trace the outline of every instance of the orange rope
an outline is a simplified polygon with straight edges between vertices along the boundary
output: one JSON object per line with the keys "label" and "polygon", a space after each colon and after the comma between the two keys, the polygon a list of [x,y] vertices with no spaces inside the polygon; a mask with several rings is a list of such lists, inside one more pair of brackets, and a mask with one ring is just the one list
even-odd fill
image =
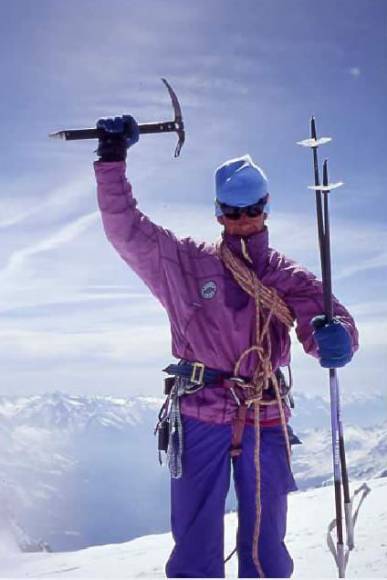
{"label": "orange rope", "polygon": [[[256,515],[252,549],[252,557],[259,576],[261,578],[265,577],[259,558],[258,552],[261,521],[261,483],[260,460],[260,405],[278,404],[283,432],[286,445],[289,463],[290,463],[291,450],[284,411],[278,382],[272,367],[271,360],[272,347],[269,330],[270,323],[273,315],[290,329],[293,324],[294,318],[286,305],[274,288],[269,288],[262,284],[255,273],[230,251],[223,241],[217,250],[224,264],[229,270],[238,284],[255,300],[256,319],[255,324],[255,345],[248,348],[241,354],[234,368],[234,375],[238,376],[240,367],[243,360],[247,355],[253,352],[257,352],[258,362],[251,384],[245,384],[244,388],[252,388],[254,396],[250,396],[244,401],[248,406],[253,405],[254,411],[255,444],[254,453],[254,461],[256,476]],[[263,393],[269,386],[269,380],[273,384],[277,400],[268,402],[263,400]],[[251,262],[244,240],[242,239],[242,252],[245,258]],[[268,311],[264,317],[262,306]]]}
{"label": "orange rope", "polygon": [[[267,287],[259,281],[255,273],[246,266],[238,257],[234,255],[223,241],[218,248],[218,252],[224,264],[230,271],[237,282],[250,296],[254,298],[255,285],[253,279],[259,288],[260,301],[262,305],[270,310],[275,301],[275,316],[289,328],[293,325],[294,319],[289,309],[284,301],[280,297],[275,289]],[[247,251],[245,247],[245,252]]]}

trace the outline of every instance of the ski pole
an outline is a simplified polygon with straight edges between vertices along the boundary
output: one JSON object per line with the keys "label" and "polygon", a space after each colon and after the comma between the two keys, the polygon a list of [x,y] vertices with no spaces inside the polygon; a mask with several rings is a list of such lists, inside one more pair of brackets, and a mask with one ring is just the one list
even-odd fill
{"label": "ski pole", "polygon": [[[328,525],[327,543],[338,567],[339,577],[344,577],[350,551],[354,548],[354,529],[362,503],[371,490],[365,483],[356,489],[351,499],[350,494],[345,450],[343,425],[342,421],[338,379],[336,369],[329,369],[332,442],[334,470],[336,518]],[[323,165],[323,184],[320,185],[318,166],[317,150],[318,146],[330,142],[331,138],[317,138],[315,120],[312,116],[311,123],[311,138],[297,143],[303,146],[312,148],[315,180],[315,185],[308,188],[316,191],[316,205],[322,277],[324,298],[324,308],[327,321],[331,321],[334,315],[333,308],[330,239],[329,210],[329,192],[341,186],[342,182],[329,184],[327,160]],[[348,549],[344,554],[343,538],[341,485],[343,489],[344,501],[344,511],[347,537],[346,541]],[[336,527],[337,543],[336,549],[332,536],[333,529]],[[354,500],[359,495],[357,508],[353,512]]]}
{"label": "ski pole", "polygon": [[[174,111],[174,120],[164,122],[148,123],[138,124],[140,134],[152,134],[159,133],[176,132],[178,136],[178,141],[174,156],[178,157],[185,140],[185,135],[184,124],[180,105],[176,94],[165,78],[160,79],[165,85],[169,93]],[[96,128],[88,128],[86,129],[77,129],[63,130],[50,134],[49,137],[67,140],[75,140],[98,139],[104,131]]]}
{"label": "ski pole", "polygon": [[[322,276],[325,316],[329,323],[333,318],[333,306],[331,276],[330,251],[329,214],[328,207],[328,194],[330,190],[339,187],[341,183],[329,185],[328,178],[327,163],[324,164],[324,171],[323,186],[320,185],[317,150],[318,146],[330,142],[330,138],[317,139],[315,120],[312,116],[311,125],[311,138],[298,144],[312,148],[313,156],[315,185],[310,187],[316,194],[316,207]],[[345,466],[345,452],[343,438],[340,444],[340,433],[339,424],[341,423],[337,375],[335,369],[329,369],[332,446],[334,479],[335,505],[336,518],[335,523],[337,538],[336,551],[332,550],[337,565],[340,579],[345,577],[346,558],[344,552],[342,506],[342,489],[341,457],[343,453]],[[322,208],[322,192],[324,192],[324,212]]]}
{"label": "ski pole", "polygon": [[[315,194],[316,209],[318,230],[319,249],[322,277],[324,280],[325,274],[324,246],[325,242],[324,241],[325,235],[322,206],[321,191],[316,189]],[[320,181],[317,149],[319,144],[323,144],[321,140],[317,141],[317,136],[315,118],[312,116],[311,123],[311,140],[314,141],[314,146],[312,146],[314,173],[315,185],[319,187]],[[331,141],[331,138],[326,138],[325,143]],[[324,295],[324,302],[325,300],[325,293]]]}
{"label": "ski pole", "polygon": [[[345,450],[343,425],[342,422],[338,378],[336,369],[329,369],[330,384],[333,385],[333,391],[336,409],[340,460],[342,484],[343,488],[345,518],[347,534],[347,543],[349,550],[353,549],[354,545],[353,535],[352,510]],[[328,165],[326,159],[323,165],[323,179],[324,221],[325,275],[324,287],[327,294],[326,302],[327,306],[326,314],[328,322],[332,321],[333,317],[332,283],[331,266],[330,234],[329,215],[329,194]]]}
{"label": "ski pole", "polygon": [[[343,486],[344,497],[349,490],[345,457],[345,451],[343,438],[339,436],[343,434],[341,416],[338,379],[336,369],[333,368],[329,370],[329,375],[331,410],[331,422],[335,496],[336,512],[336,527],[337,537],[336,560],[340,578],[344,578],[345,574],[346,562],[344,548],[342,514],[342,501],[341,486]],[[325,274],[323,281],[325,309],[326,318],[328,323],[333,320],[333,310],[331,266],[330,236],[328,195],[329,193],[327,161],[325,159],[323,167],[323,188],[322,192],[324,203],[323,215],[324,223],[324,242],[323,246]],[[350,502],[349,492],[346,497]],[[343,464],[345,468],[345,475],[343,472]],[[346,475],[346,484],[344,481]]]}
{"label": "ski pole", "polygon": [[[328,544],[335,558],[339,571],[340,577],[344,577],[350,551],[354,548],[354,528],[360,508],[370,489],[365,483],[354,492],[353,499],[350,495],[349,482],[346,459],[343,424],[341,414],[339,383],[336,369],[329,369],[329,375],[331,399],[331,416],[334,457],[335,486],[338,486],[338,474],[343,491],[344,503],[344,511],[346,530],[346,541],[348,549],[344,554],[344,547],[340,545],[339,539],[342,534],[342,524],[338,525],[337,519],[332,522],[328,529]],[[323,279],[326,309],[326,316],[328,321],[333,320],[333,304],[330,243],[329,204],[329,194],[332,189],[339,187],[342,183],[329,184],[327,160],[323,165],[323,185],[320,189],[323,197],[323,221],[324,227],[323,260],[325,272]],[[330,533],[336,528],[338,541],[336,550]],[[362,492],[355,512],[353,512],[353,505],[355,497]],[[341,515],[341,498],[339,511]]]}

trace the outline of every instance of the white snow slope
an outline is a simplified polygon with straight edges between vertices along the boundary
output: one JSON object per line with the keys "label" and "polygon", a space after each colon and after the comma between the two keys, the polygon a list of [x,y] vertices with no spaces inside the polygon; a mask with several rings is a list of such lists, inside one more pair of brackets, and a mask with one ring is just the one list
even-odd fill
{"label": "white snow slope", "polygon": [[[163,577],[165,562],[172,547],[172,539],[170,534],[145,536],[125,543],[88,548],[76,552],[20,554],[0,542],[0,578],[94,578]],[[287,544],[295,562],[294,577],[315,578],[333,578],[337,577],[333,559],[326,545],[326,535],[327,525],[333,517],[334,503],[332,486],[303,492],[297,492],[289,496],[289,512]],[[387,504],[385,500],[387,492],[387,478],[382,478],[369,481],[371,492],[362,505],[355,532],[356,548],[350,555],[347,571],[347,578],[382,578],[387,576]],[[226,519],[226,540],[225,544],[227,553],[233,549],[236,530],[236,514],[227,514]],[[237,564],[235,555],[227,566],[227,577],[237,577]]]}

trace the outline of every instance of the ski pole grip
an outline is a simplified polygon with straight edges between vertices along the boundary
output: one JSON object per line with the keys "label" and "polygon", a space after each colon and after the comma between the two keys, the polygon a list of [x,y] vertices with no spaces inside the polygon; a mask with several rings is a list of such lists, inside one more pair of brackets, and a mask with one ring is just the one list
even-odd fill
{"label": "ski pole grip", "polygon": [[322,314],[322,315],[315,316],[311,321],[312,326],[315,331],[319,329],[324,327],[329,321],[326,315]]}

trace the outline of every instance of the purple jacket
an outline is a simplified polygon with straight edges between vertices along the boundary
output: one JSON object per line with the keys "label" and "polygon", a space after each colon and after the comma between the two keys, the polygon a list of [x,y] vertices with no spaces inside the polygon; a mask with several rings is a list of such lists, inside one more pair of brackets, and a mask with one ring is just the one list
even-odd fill
{"label": "purple jacket", "polygon": [[[190,238],[177,239],[173,233],[154,224],[138,208],[125,174],[125,162],[95,162],[95,170],[98,188],[98,201],[107,237],[120,255],[145,283],[167,311],[171,327],[173,356],[192,361],[199,361],[212,368],[232,372],[235,364],[242,352],[251,346],[254,340],[255,303],[236,283],[219,258],[214,244],[197,243]],[[268,246],[268,229],[247,238],[247,249],[258,277],[267,286],[275,288],[295,316],[297,336],[307,353],[317,357],[316,346],[312,333],[311,319],[324,311],[323,304],[322,285],[312,274]],[[205,390],[183,399],[183,413],[215,422],[228,421],[235,409],[220,387]],[[290,362],[290,339],[288,329],[274,317],[270,325],[273,370]],[[358,335],[352,318],[344,307],[335,298],[334,311],[351,334],[354,351],[358,346]],[[226,235],[224,239],[234,253],[243,259],[240,237]],[[244,359],[240,372],[242,376],[252,376],[256,363],[254,354]]]}

